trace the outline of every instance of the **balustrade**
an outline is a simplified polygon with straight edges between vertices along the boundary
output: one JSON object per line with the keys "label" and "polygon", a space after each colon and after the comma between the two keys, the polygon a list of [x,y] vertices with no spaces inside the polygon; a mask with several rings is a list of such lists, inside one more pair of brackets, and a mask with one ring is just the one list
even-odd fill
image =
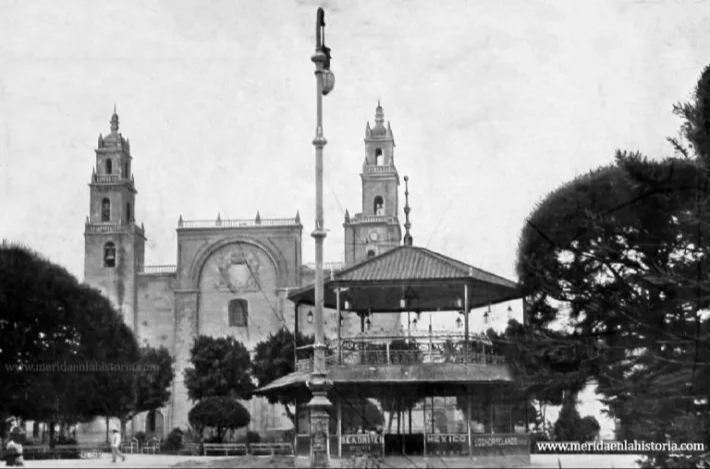
{"label": "balustrade", "polygon": [[163,274],[172,274],[176,272],[178,266],[172,265],[159,265],[157,266],[144,266],[141,273],[146,275]]}
{"label": "balustrade", "polygon": [[393,165],[363,165],[363,173],[380,173],[395,172],[396,170]]}
{"label": "balustrade", "polygon": [[[326,270],[339,271],[344,269],[345,265],[343,262],[324,262],[323,265],[323,269]],[[315,270],[315,263],[309,263],[302,266],[306,269],[311,270]]]}
{"label": "balustrade", "polygon": [[253,219],[243,220],[185,220],[180,223],[179,228],[183,229],[216,228],[232,228],[247,227],[270,226],[297,226],[301,223],[295,218],[293,219],[263,219],[257,220]]}
{"label": "balustrade", "polygon": [[351,218],[351,224],[376,223],[386,222],[387,223],[393,224],[397,223],[396,217],[391,216],[383,215],[362,215]]}

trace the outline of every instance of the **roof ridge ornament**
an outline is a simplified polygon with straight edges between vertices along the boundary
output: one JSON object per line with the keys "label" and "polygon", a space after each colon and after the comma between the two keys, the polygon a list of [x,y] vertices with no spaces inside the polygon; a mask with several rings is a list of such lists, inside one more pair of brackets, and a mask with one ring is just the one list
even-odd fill
{"label": "roof ridge ornament", "polygon": [[411,246],[413,245],[413,239],[410,233],[411,224],[409,220],[409,214],[411,210],[409,204],[408,197],[409,193],[408,188],[408,176],[404,176],[405,186],[405,205],[404,209],[405,215],[405,228],[404,245]]}

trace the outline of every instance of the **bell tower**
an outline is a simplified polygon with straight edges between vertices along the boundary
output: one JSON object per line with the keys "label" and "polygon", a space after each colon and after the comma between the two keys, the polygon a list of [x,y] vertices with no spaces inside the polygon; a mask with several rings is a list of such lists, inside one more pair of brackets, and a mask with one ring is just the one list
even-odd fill
{"label": "bell tower", "polygon": [[373,256],[381,254],[399,245],[402,239],[401,227],[398,218],[398,197],[399,177],[394,161],[394,150],[395,144],[390,124],[385,125],[383,109],[378,101],[375,116],[375,125],[371,128],[368,121],[365,132],[365,158],[361,172],[362,190],[362,211],[351,218],[346,210],[344,227],[345,231],[345,262],[347,266],[353,265]]}
{"label": "bell tower", "polygon": [[133,176],[131,172],[132,160],[129,141],[119,133],[119,119],[115,107],[110,123],[110,133],[106,136],[99,135],[95,164],[89,185],[90,189],[90,209],[85,225],[85,259],[84,278],[87,283],[98,289],[111,300],[115,308],[122,313],[125,323],[136,331],[136,277],[143,267],[146,240],[143,227],[135,224],[135,198],[137,193]]}

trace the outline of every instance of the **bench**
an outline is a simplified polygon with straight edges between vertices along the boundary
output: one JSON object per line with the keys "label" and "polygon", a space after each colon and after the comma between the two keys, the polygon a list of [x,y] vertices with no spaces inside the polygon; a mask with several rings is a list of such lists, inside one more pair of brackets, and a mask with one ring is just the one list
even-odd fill
{"label": "bench", "polygon": [[141,449],[141,454],[156,454],[160,453],[160,440],[156,438],[150,438],[146,443]]}
{"label": "bench", "polygon": [[217,452],[222,453],[226,456],[228,456],[230,452],[233,455],[247,455],[247,444],[227,443],[204,443],[204,456],[208,456],[208,452]]}
{"label": "bench", "polygon": [[292,443],[253,443],[249,445],[249,451],[251,455],[270,455],[268,456],[283,455],[291,456],[295,455],[294,449]]}
{"label": "bench", "polygon": [[46,459],[52,456],[51,450],[49,446],[23,446],[23,457],[25,460],[30,459],[34,460],[37,459]]}
{"label": "bench", "polygon": [[102,458],[102,452],[101,448],[97,446],[81,445],[56,445],[51,451],[56,459],[59,459],[59,456],[63,454],[78,454],[78,457],[83,459],[92,458]]}
{"label": "bench", "polygon": [[[128,445],[124,443],[121,444],[121,451],[124,453],[131,453],[129,454],[137,453],[139,452],[140,444],[138,439],[134,438],[132,438],[132,439]],[[110,452],[110,447],[109,450]]]}
{"label": "bench", "polygon": [[196,456],[200,455],[200,443],[185,443],[182,447],[178,452],[179,455],[185,455]]}

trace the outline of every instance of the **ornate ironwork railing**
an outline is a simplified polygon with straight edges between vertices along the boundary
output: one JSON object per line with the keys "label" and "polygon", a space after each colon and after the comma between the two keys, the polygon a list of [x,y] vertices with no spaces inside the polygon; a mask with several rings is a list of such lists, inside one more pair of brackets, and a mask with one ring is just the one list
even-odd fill
{"label": "ornate ironwork railing", "polygon": [[[503,356],[492,353],[490,340],[473,334],[469,339],[467,352],[462,334],[450,333],[416,337],[362,337],[342,339],[338,348],[336,340],[330,343],[326,361],[329,366],[370,366],[434,364],[461,364],[502,365],[506,363]],[[298,371],[312,370],[312,358],[298,359],[295,366]]]}

